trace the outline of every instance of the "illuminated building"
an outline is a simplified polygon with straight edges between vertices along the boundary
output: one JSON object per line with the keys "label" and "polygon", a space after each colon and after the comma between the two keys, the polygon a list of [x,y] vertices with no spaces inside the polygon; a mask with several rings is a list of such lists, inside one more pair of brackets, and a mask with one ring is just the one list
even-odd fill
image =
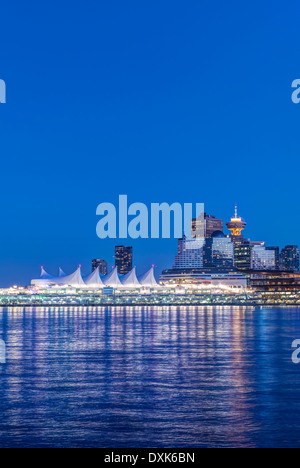
{"label": "illuminated building", "polygon": [[234,261],[235,267],[239,270],[250,270],[251,268],[251,254],[253,246],[248,242],[246,241],[242,243],[236,243],[234,249]]}
{"label": "illuminated building", "polygon": [[251,269],[254,270],[275,270],[276,268],[276,261],[275,250],[271,250],[266,248],[264,244],[260,245],[254,245],[251,252]]}
{"label": "illuminated building", "polygon": [[296,292],[300,292],[300,273],[295,272],[279,271],[276,270],[272,271],[249,272],[249,284],[254,291],[259,292],[274,292],[279,293]]}
{"label": "illuminated building", "polygon": [[204,254],[203,258],[204,266],[214,266],[220,268],[233,267],[234,263],[234,245],[230,237],[226,237],[223,232],[219,231],[215,231],[210,239],[206,239],[206,243],[204,249]]}
{"label": "illuminated building", "polygon": [[164,270],[160,278],[160,284],[166,286],[179,286],[194,287],[198,286],[203,287],[218,287],[241,288],[247,288],[247,278],[242,273],[238,272],[233,268],[221,269],[211,267],[213,268],[207,268],[199,269],[201,268],[176,269]]}
{"label": "illuminated building", "polygon": [[204,238],[189,239],[185,237],[178,240],[178,252],[175,258],[175,262],[174,269],[191,268],[199,268],[203,267],[203,249],[205,242]]}
{"label": "illuminated building", "polygon": [[280,251],[279,247],[276,247],[272,246],[270,247],[266,247],[267,250],[270,250],[275,252],[275,269],[278,270],[280,269]]}
{"label": "illuminated building", "polygon": [[118,290],[149,288],[154,288],[158,286],[154,273],[154,266],[152,266],[145,274],[137,278],[135,267],[127,274],[122,276],[118,274],[117,268],[113,268],[111,272],[105,276],[100,277],[99,266],[89,276],[82,277],[81,268],[80,266],[76,271],[69,275],[55,277],[49,274],[42,268],[40,278],[31,280],[32,287],[51,289],[51,288],[64,290],[69,288],[85,290],[90,289],[102,290],[106,287],[112,288]]}
{"label": "illuminated building", "polygon": [[226,225],[228,229],[231,233],[231,237],[234,243],[242,243],[244,239],[241,233],[245,228],[247,224],[246,223],[241,217],[238,217],[237,210],[237,204],[235,207],[235,215],[231,220],[230,222],[226,223]]}
{"label": "illuminated building", "polygon": [[287,245],[281,252],[280,258],[282,270],[287,271],[299,271],[299,248],[295,245]]}
{"label": "illuminated building", "polygon": [[92,261],[92,272],[93,272],[98,268],[101,275],[107,275],[108,271],[108,265],[106,261],[102,259],[95,259],[93,260]]}
{"label": "illuminated building", "polygon": [[215,216],[211,216],[206,214],[207,213],[203,213],[197,218],[192,219],[191,228],[192,229],[191,234],[191,238],[210,238],[214,232],[219,231],[223,232],[223,220],[215,218]]}
{"label": "illuminated building", "polygon": [[115,249],[115,266],[117,269],[118,273],[122,275],[126,275],[128,273],[132,270],[133,262],[133,249],[132,247],[120,246],[116,246]]}

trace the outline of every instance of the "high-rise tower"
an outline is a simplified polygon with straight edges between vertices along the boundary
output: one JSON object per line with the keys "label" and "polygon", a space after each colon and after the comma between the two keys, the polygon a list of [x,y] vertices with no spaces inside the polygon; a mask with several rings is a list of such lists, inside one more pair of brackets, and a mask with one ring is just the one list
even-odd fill
{"label": "high-rise tower", "polygon": [[108,265],[106,261],[102,259],[95,259],[93,260],[92,261],[92,269],[93,273],[99,266],[99,270],[100,274],[105,275],[109,274],[108,273]]}
{"label": "high-rise tower", "polygon": [[211,216],[206,214],[207,213],[203,213],[197,218],[192,218],[192,227],[191,238],[211,238],[212,234],[217,231],[223,232],[223,220],[215,218],[215,216]]}
{"label": "high-rise tower", "polygon": [[283,270],[286,271],[299,271],[299,250],[298,246],[294,245],[287,245],[281,252],[280,259],[281,257],[281,265]]}
{"label": "high-rise tower", "polygon": [[133,249],[132,247],[120,246],[116,246],[115,249],[115,266],[117,269],[118,273],[122,275],[126,275],[128,273],[132,270],[133,254]]}
{"label": "high-rise tower", "polygon": [[228,228],[231,233],[231,237],[233,241],[238,243],[242,241],[243,237],[241,234],[242,232],[245,228],[247,224],[241,217],[238,217],[237,209],[237,205],[235,205],[235,215],[231,220],[230,222],[226,223],[227,228]]}

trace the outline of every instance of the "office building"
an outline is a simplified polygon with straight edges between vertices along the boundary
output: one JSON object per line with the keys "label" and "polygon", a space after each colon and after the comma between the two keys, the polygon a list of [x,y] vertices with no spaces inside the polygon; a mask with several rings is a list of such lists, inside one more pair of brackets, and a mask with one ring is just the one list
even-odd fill
{"label": "office building", "polygon": [[192,219],[191,228],[191,238],[210,238],[214,232],[219,231],[223,232],[223,220],[215,218],[215,216],[211,216],[206,214],[207,213],[203,213],[197,218]]}
{"label": "office building", "polygon": [[94,272],[99,266],[99,271],[101,275],[107,275],[108,273],[108,265],[106,261],[102,259],[96,259],[92,260],[92,272]]}
{"label": "office building", "polygon": [[115,249],[115,267],[116,267],[119,274],[124,275],[125,275],[131,271],[133,267],[133,249],[132,247],[122,246],[116,246]]}
{"label": "office building", "polygon": [[280,251],[279,247],[275,246],[277,247],[271,246],[273,247],[266,247],[267,250],[273,250],[275,253],[275,268],[276,270],[280,270]]}
{"label": "office building", "polygon": [[203,248],[205,243],[205,239],[201,238],[193,239],[188,239],[185,237],[178,240],[178,252],[175,258],[175,262],[174,269],[191,268],[199,268],[203,267]]}
{"label": "office building", "polygon": [[204,248],[203,260],[204,266],[210,267],[225,268],[229,268],[234,266],[234,244],[229,236],[225,236],[223,232],[217,231],[213,233],[211,238],[207,239]]}
{"label": "office building", "polygon": [[295,245],[287,245],[281,252],[280,259],[281,265],[281,269],[285,271],[299,271],[299,248]]}
{"label": "office building", "polygon": [[242,243],[235,243],[234,246],[234,262],[235,266],[238,270],[242,270],[242,271],[251,269],[251,255],[253,246],[251,245],[249,241],[245,241]]}
{"label": "office building", "polygon": [[271,250],[266,248],[263,243],[260,245],[253,245],[251,253],[251,270],[276,270],[276,259],[275,250]]}

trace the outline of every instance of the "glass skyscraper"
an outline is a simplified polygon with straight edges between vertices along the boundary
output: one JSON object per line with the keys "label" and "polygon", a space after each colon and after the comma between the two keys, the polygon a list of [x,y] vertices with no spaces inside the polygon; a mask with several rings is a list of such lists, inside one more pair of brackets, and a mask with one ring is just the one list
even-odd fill
{"label": "glass skyscraper", "polygon": [[214,232],[219,231],[223,231],[223,220],[215,218],[215,216],[211,216],[206,214],[207,213],[203,213],[197,218],[192,219],[191,228],[191,238],[210,238]]}
{"label": "glass skyscraper", "polygon": [[299,248],[295,245],[288,245],[281,251],[280,260],[281,264],[281,268],[285,271],[299,271]]}
{"label": "glass skyscraper", "polygon": [[115,249],[115,267],[116,267],[119,274],[124,275],[128,273],[132,270],[133,266],[133,249],[132,247],[120,246],[116,246]]}
{"label": "glass skyscraper", "polygon": [[234,263],[234,245],[230,237],[224,235],[222,231],[217,231],[213,233],[211,238],[207,239],[205,244],[204,251],[204,266],[208,267],[213,266],[220,268],[228,268],[233,267]]}
{"label": "glass skyscraper", "polygon": [[108,265],[106,261],[102,259],[95,259],[93,260],[92,261],[92,269],[93,273],[99,266],[99,270],[100,274],[105,275],[107,275],[108,271]]}
{"label": "glass skyscraper", "polygon": [[189,239],[185,237],[178,240],[178,252],[175,258],[175,262],[174,269],[193,268],[199,268],[203,267],[203,249],[205,242],[205,238]]}
{"label": "glass skyscraper", "polygon": [[276,259],[275,250],[271,250],[266,248],[265,245],[254,245],[252,249],[251,256],[251,269],[254,270],[275,270],[276,268]]}
{"label": "glass skyscraper", "polygon": [[240,270],[250,270],[251,268],[251,257],[252,247],[253,247],[249,242],[245,241],[242,243],[235,243],[234,252],[234,259],[235,267]]}
{"label": "glass skyscraper", "polygon": [[279,247],[275,246],[277,247],[271,246],[273,247],[266,247],[267,250],[270,250],[275,252],[275,269],[278,270],[280,269],[280,251]]}

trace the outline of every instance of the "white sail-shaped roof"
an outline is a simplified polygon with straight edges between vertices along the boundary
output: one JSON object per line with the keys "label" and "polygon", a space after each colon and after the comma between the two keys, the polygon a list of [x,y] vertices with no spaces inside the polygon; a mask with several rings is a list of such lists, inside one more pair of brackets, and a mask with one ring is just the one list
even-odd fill
{"label": "white sail-shaped roof", "polygon": [[49,279],[53,278],[53,276],[47,273],[43,267],[41,267],[41,272],[40,279]]}
{"label": "white sail-shaped roof", "polygon": [[141,277],[140,276],[139,281],[142,286],[151,287],[157,287],[158,285],[154,275],[154,267],[151,267],[151,269]]}
{"label": "white sail-shaped roof", "polygon": [[67,275],[62,269],[63,268],[59,267],[59,272],[58,276],[59,278],[64,277],[68,276]]}
{"label": "white sail-shaped roof", "polygon": [[114,268],[112,272],[108,275],[106,276],[104,280],[104,284],[107,286],[114,287],[122,287],[122,284],[119,277],[118,273],[117,268]]}
{"label": "white sail-shaped roof", "polygon": [[136,272],[136,267],[134,267],[130,272],[123,277],[121,281],[124,286],[129,287],[141,287],[141,285],[137,277]]}
{"label": "white sail-shaped roof", "polygon": [[90,287],[93,288],[101,288],[105,285],[100,277],[100,274],[99,267],[93,271],[91,274],[84,279],[85,284]]}
{"label": "white sail-shaped roof", "polygon": [[53,278],[51,282],[60,285],[71,286],[78,287],[85,286],[85,284],[82,278],[81,273],[81,268],[79,267],[73,274],[63,277],[61,277]]}

